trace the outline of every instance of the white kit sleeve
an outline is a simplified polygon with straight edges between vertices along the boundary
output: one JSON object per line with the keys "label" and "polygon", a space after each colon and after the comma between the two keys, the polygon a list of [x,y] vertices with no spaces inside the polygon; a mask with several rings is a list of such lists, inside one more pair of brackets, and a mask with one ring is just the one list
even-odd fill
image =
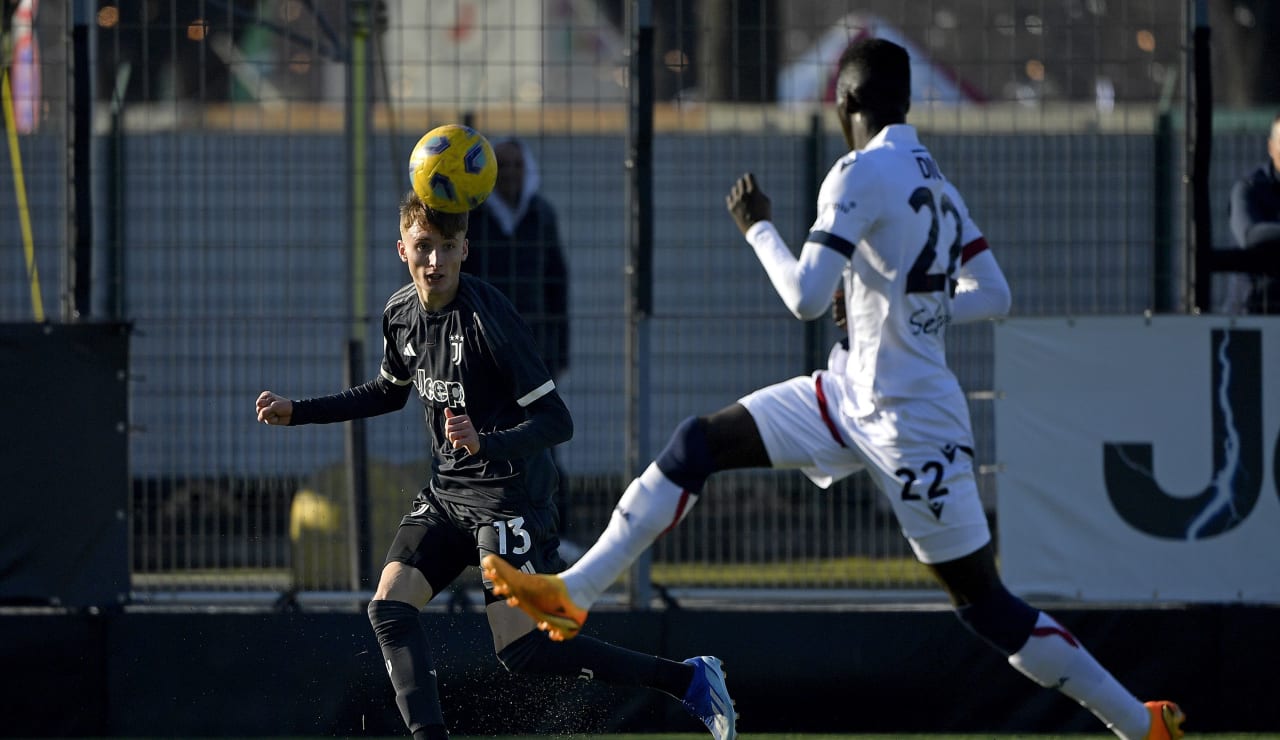
{"label": "white kit sleeve", "polygon": [[1008,283],[993,254],[988,250],[983,250],[964,263],[960,271],[952,307],[952,322],[965,323],[997,318],[1007,315],[1011,306],[1011,293]]}
{"label": "white kit sleeve", "polygon": [[821,244],[810,242],[805,244],[798,260],[793,254],[772,223],[768,221],[759,221],[748,230],[746,237],[766,271],[774,288],[788,309],[799,319],[808,320],[822,316],[829,306],[847,260],[844,255]]}

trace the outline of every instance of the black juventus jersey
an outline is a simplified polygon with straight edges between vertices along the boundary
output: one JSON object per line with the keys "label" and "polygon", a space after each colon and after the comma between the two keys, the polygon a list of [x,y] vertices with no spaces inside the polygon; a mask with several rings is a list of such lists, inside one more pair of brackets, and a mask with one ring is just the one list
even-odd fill
{"label": "black juventus jersey", "polygon": [[[572,432],[571,418],[538,351],[528,325],[505,296],[493,286],[462,273],[457,296],[442,312],[425,311],[411,282],[388,300],[383,317],[384,353],[381,378],[398,386],[412,385],[424,406],[426,427],[433,445],[433,488],[440,497],[464,503],[478,495],[492,503],[549,502],[558,483],[549,448],[568,439]],[[473,456],[463,448],[454,449],[444,433],[446,407],[455,415],[467,413],[481,438],[481,451]]]}
{"label": "black juventus jersey", "polygon": [[[403,408],[415,388],[424,406],[426,426],[432,441],[433,474],[430,487],[441,497],[461,503],[504,509],[527,503],[540,506],[551,502],[559,481],[549,448],[572,438],[572,419],[535,347],[529,327],[504,295],[483,281],[463,273],[455,300],[441,312],[425,311],[412,283],[393,294],[383,314],[384,354],[380,375],[370,382],[322,397],[294,401],[290,425],[333,423],[387,413]],[[446,407],[456,415],[467,414],[480,437],[480,451],[473,456],[464,448],[454,449],[444,434]]]}

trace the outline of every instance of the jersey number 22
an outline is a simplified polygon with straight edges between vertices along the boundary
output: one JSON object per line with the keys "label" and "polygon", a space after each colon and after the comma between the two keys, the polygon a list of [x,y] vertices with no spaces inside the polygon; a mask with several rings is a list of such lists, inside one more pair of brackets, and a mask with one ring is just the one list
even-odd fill
{"label": "jersey number 22", "polygon": [[[946,290],[949,296],[954,296],[956,289],[955,275],[958,261],[962,250],[961,221],[958,210],[946,194],[942,194],[939,203],[935,204],[933,193],[929,188],[921,186],[914,190],[907,203],[918,213],[924,207],[928,208],[931,218],[927,240],[907,275],[906,293],[936,292]],[[929,273],[937,256],[937,245],[939,230],[939,216],[948,214],[955,220],[955,236],[949,248],[946,273]]]}

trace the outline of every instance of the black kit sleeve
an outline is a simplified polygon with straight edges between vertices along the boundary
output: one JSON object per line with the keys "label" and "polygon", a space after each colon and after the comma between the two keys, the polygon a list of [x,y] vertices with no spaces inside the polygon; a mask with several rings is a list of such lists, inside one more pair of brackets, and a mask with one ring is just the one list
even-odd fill
{"label": "black kit sleeve", "polygon": [[370,417],[395,411],[404,407],[410,395],[411,385],[398,385],[381,376],[369,382],[350,388],[340,393],[303,400],[294,400],[290,426],[331,423]]}
{"label": "black kit sleeve", "polygon": [[509,429],[482,434],[480,455],[489,459],[505,460],[526,457],[571,439],[573,434],[573,424],[571,414],[558,393],[553,390],[526,405],[527,419]]}

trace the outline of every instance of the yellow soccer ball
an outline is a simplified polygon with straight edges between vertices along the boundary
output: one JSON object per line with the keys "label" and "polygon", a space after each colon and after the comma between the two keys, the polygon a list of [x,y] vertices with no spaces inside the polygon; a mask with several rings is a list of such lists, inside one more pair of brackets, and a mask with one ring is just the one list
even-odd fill
{"label": "yellow soccer ball", "polygon": [[448,123],[426,133],[413,148],[409,164],[411,183],[416,194],[432,209],[449,213],[462,213],[478,207],[492,192],[497,177],[497,163],[493,149],[485,137],[470,127]]}

